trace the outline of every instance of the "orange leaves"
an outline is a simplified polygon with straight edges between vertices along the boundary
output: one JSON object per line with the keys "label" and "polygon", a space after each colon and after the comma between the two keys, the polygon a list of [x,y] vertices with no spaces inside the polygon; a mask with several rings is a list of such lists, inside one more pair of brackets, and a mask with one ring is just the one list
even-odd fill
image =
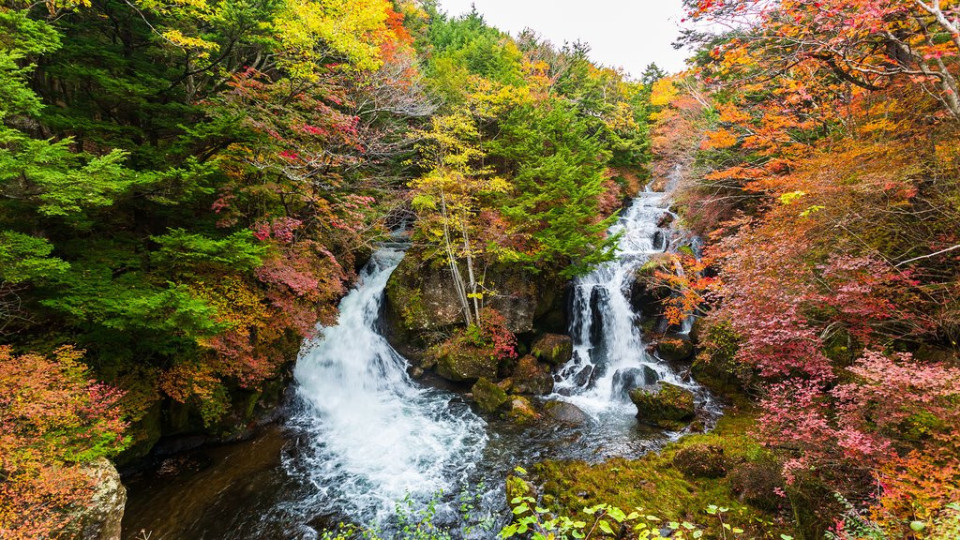
{"label": "orange leaves", "polygon": [[0,345],[0,484],[0,538],[16,540],[52,537],[74,518],[68,510],[85,503],[93,487],[91,480],[83,471],[83,465],[100,457],[112,455],[122,450],[126,443],[123,432],[126,428],[117,406],[120,394],[114,390],[88,380],[86,368],[80,362],[81,352],[69,347],[58,348],[50,358],[36,354],[14,355],[10,347]]}
{"label": "orange leaves", "polygon": [[737,137],[732,133],[724,129],[714,131],[706,132],[706,138],[701,144],[701,149],[706,150],[716,150],[728,148],[735,146],[738,141]]}

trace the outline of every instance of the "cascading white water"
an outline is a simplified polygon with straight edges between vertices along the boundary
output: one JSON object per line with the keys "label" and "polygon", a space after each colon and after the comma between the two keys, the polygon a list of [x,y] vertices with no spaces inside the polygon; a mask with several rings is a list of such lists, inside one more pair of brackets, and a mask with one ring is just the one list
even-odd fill
{"label": "cascading white water", "polygon": [[303,349],[295,370],[298,392],[305,406],[294,422],[306,432],[308,449],[297,460],[316,490],[316,496],[302,503],[323,510],[340,512],[373,524],[382,521],[405,496],[424,500],[443,490],[450,492],[465,479],[479,460],[486,442],[485,423],[451,393],[417,386],[406,373],[406,362],[389,344],[377,328],[385,284],[403,256],[403,251],[387,248],[377,251],[362,272],[358,285],[341,301],[338,325],[320,329],[320,337]]}
{"label": "cascading white water", "polygon": [[640,194],[609,230],[610,235],[621,234],[616,258],[598,267],[575,282],[570,316],[574,353],[572,360],[559,371],[555,398],[573,403],[595,418],[608,414],[623,414],[636,411],[629,402],[627,392],[633,387],[651,384],[659,380],[686,386],[670,368],[647,351],[639,324],[639,317],[630,303],[631,289],[637,270],[653,256],[670,250],[671,230],[658,225],[670,206],[665,192],[647,191]]}

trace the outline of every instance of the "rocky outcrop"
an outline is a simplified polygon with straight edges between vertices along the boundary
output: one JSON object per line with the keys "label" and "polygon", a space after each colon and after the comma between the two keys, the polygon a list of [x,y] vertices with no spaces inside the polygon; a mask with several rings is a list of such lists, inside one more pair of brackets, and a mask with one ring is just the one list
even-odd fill
{"label": "rocky outcrop", "polygon": [[86,465],[84,472],[92,478],[95,488],[89,505],[77,516],[74,527],[67,531],[67,537],[77,540],[121,540],[121,524],[127,497],[125,488],[121,482],[120,476],[113,464],[105,458],[102,457]]}
{"label": "rocky outcrop", "polygon": [[531,349],[532,354],[542,361],[547,362],[555,366],[566,364],[572,357],[573,351],[572,338],[568,335],[547,333],[535,341]]}
{"label": "rocky outcrop", "polygon": [[519,423],[524,423],[536,420],[540,417],[530,400],[524,397],[519,396],[515,396],[510,403],[510,409],[507,416],[512,420]]}
{"label": "rocky outcrop", "polygon": [[[460,302],[457,297],[449,267],[437,261],[426,261],[422,252],[410,250],[389,279],[385,292],[386,333],[389,341],[401,354],[417,362],[421,361],[430,346],[440,342],[453,328],[464,325]],[[566,313],[564,301],[565,284],[530,272],[517,265],[494,265],[484,270],[485,305],[499,312],[504,318],[508,329],[515,334],[528,334],[547,331],[562,332],[566,327]]]}
{"label": "rocky outcrop", "polygon": [[693,393],[686,389],[670,383],[662,382],[651,388],[638,388],[631,391],[629,395],[631,400],[638,409],[637,418],[642,423],[666,429],[677,430],[681,429],[695,417],[695,406]]}

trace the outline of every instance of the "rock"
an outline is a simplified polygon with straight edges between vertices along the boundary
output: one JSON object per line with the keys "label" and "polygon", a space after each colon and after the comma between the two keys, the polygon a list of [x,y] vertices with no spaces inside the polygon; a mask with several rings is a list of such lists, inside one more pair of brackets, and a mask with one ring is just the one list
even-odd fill
{"label": "rock", "polygon": [[635,311],[647,318],[659,318],[662,314],[662,303],[673,294],[670,288],[665,286],[657,286],[653,284],[653,278],[657,272],[674,273],[669,259],[662,257],[654,257],[636,271],[635,277],[631,289],[630,302]]}
{"label": "rock", "polygon": [[518,423],[525,423],[539,418],[539,415],[534,408],[532,403],[528,398],[517,396],[512,399],[509,410],[508,417]]}
{"label": "rock", "polygon": [[609,294],[607,290],[601,287],[594,287],[591,292],[590,299],[591,324],[590,329],[590,343],[595,346],[602,344],[604,333],[603,314],[605,311],[605,306],[609,300]]}
{"label": "rock", "polygon": [[593,386],[595,380],[593,376],[596,368],[590,363],[579,370],[573,378],[574,383],[578,386],[588,388]]}
{"label": "rock", "polygon": [[668,226],[673,223],[675,217],[673,213],[669,212],[665,212],[658,218],[657,225],[658,228],[663,228]]}
{"label": "rock", "polygon": [[673,466],[686,475],[693,478],[718,478],[726,475],[726,466],[723,448],[715,445],[705,444],[693,444],[679,450],[673,458]]}
{"label": "rock", "polygon": [[674,364],[684,362],[691,359],[694,353],[694,346],[686,336],[678,335],[670,335],[659,341],[657,347],[657,354],[663,360],[669,363]]}
{"label": "rock", "polygon": [[565,423],[575,425],[585,424],[590,418],[581,409],[570,403],[562,401],[550,401],[544,407],[544,413],[555,420]]}
{"label": "rock", "polygon": [[676,430],[682,429],[684,425],[695,417],[694,397],[692,392],[676,385],[660,381],[653,389],[638,388],[630,391],[630,399],[637,406],[638,412],[637,417],[640,422],[667,429]]}
{"label": "rock", "polygon": [[573,351],[572,340],[569,335],[553,334],[545,334],[534,343],[532,349],[532,354],[540,360],[556,366],[566,364],[572,357]]}
{"label": "rock", "polygon": [[520,394],[546,395],[553,391],[554,381],[548,365],[539,362],[532,356],[527,355],[520,359],[513,371],[511,378],[513,382],[513,392]]}
{"label": "rock", "polygon": [[95,489],[89,506],[80,512],[75,522],[75,529],[68,531],[67,538],[72,537],[78,540],[121,540],[121,524],[127,497],[125,488],[121,482],[119,474],[111,462],[105,458],[101,457],[85,466],[84,470],[94,481]]}
{"label": "rock", "polygon": [[485,378],[480,378],[473,386],[471,390],[473,395],[473,399],[484,412],[493,413],[509,402],[510,400],[505,391],[489,380]]}
{"label": "rock", "polygon": [[612,383],[615,392],[624,397],[628,397],[631,390],[641,387],[655,385],[660,379],[659,374],[647,365],[640,368],[629,368],[618,370],[614,375]]}
{"label": "rock", "polygon": [[494,381],[497,377],[498,362],[488,351],[473,347],[460,346],[462,347],[447,347],[435,352],[437,358],[436,373],[441,377],[454,382],[474,382],[483,377]]}

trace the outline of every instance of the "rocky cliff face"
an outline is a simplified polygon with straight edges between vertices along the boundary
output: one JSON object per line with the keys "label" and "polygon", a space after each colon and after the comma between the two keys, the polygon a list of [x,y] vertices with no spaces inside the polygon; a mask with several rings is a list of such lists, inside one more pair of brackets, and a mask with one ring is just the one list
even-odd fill
{"label": "rocky cliff face", "polygon": [[[403,355],[416,362],[422,361],[426,348],[437,343],[454,328],[463,324],[463,317],[450,272],[446,265],[423,260],[423,254],[412,249],[391,276],[386,289],[386,333],[392,345]],[[566,332],[565,282],[546,278],[514,266],[498,265],[487,269],[484,275],[484,284],[488,291],[485,304],[498,312],[505,318],[507,328],[515,334],[530,336],[539,332]]]}

